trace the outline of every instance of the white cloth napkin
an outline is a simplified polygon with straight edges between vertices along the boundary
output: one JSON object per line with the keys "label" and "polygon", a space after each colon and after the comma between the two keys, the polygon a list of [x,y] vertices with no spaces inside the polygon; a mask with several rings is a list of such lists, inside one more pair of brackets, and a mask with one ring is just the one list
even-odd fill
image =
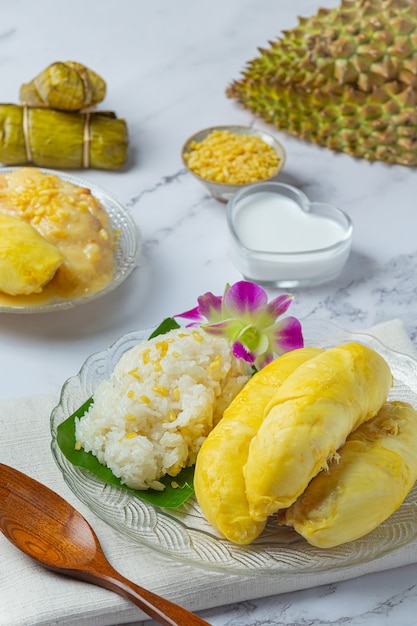
{"label": "white cloth napkin", "polygon": [[[44,395],[32,397],[0,401],[0,461],[28,474],[53,489],[76,507],[92,525],[110,562],[125,576],[138,584],[194,611],[311,587],[417,562],[417,540],[396,551],[371,562],[339,570],[306,575],[271,577],[247,577],[220,573],[183,564],[135,543],[119,534],[97,517],[74,496],[65,483],[50,451],[49,419],[51,411],[58,402],[58,395]],[[147,618],[135,605],[111,592],[83,582],[60,576],[48,571],[19,551],[0,534],[0,626],[49,626],[56,623],[62,626],[112,626],[140,621]],[[389,347],[416,357],[416,352],[400,320],[393,320],[374,327],[369,331]]]}

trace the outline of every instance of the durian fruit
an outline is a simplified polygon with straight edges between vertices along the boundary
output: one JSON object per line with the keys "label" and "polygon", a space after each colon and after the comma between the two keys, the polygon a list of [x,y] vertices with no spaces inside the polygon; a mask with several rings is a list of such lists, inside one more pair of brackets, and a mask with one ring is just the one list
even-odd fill
{"label": "durian fruit", "polygon": [[305,491],[291,507],[279,513],[279,523],[291,526],[311,544],[323,548],[333,547],[359,538],[371,532],[399,508],[417,480],[417,411],[407,403],[397,401],[385,403],[375,418],[362,425],[352,433],[339,451],[338,458],[332,461],[328,470],[324,470],[312,480]]}
{"label": "durian fruit", "polygon": [[333,9],[320,8],[311,18],[299,18],[298,26],[291,30],[284,31],[281,38],[269,43],[269,48],[259,48],[260,55],[248,63],[240,80],[233,81],[226,91],[228,95],[278,129],[336,151],[344,152],[355,157],[413,166],[417,165],[417,2],[413,0],[342,0],[341,5]]}
{"label": "durian fruit", "polygon": [[363,422],[374,417],[386,400],[392,385],[392,375],[388,365],[381,355],[364,345],[352,342],[326,350],[302,364],[284,381],[265,408],[265,416],[250,444],[247,461],[243,469],[250,514],[255,521],[262,521],[279,510],[291,506],[306,488],[311,479],[321,471],[335,455],[350,433]]}
{"label": "durian fruit", "polygon": [[199,452],[195,466],[194,483],[196,498],[205,517],[219,533],[234,543],[243,545],[252,542],[264,529],[266,521],[255,521],[251,517],[245,491],[245,483],[243,475],[243,467],[247,460],[249,445],[263,420],[265,407],[286,378],[301,364],[319,354],[323,350],[312,348],[302,348],[288,352],[276,359],[260,370],[251,378],[225,411],[221,419],[205,440]]}
{"label": "durian fruit", "polygon": [[18,295],[24,295],[41,292],[44,286],[51,281],[57,270],[64,261],[64,257],[57,247],[51,244],[29,223],[17,217],[0,212],[0,291],[13,296]]}

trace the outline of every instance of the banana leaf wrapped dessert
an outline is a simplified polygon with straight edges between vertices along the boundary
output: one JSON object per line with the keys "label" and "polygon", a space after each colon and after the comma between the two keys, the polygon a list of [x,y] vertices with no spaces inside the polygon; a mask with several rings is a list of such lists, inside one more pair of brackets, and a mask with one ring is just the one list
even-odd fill
{"label": "banana leaf wrapped dessert", "polygon": [[45,108],[35,108],[12,104],[0,104],[0,162],[6,165],[21,165],[29,163],[40,167],[69,169],[90,168],[113,170],[122,166],[126,160],[128,144],[128,135],[126,122],[122,119],[117,118],[113,112],[66,112]]}
{"label": "banana leaf wrapped dessert", "polygon": [[74,111],[94,106],[103,101],[106,93],[106,83],[97,73],[80,63],[72,61],[56,62],[51,64],[38,75],[28,83],[22,84],[20,91],[20,99],[23,104],[33,106],[46,106],[57,110]]}

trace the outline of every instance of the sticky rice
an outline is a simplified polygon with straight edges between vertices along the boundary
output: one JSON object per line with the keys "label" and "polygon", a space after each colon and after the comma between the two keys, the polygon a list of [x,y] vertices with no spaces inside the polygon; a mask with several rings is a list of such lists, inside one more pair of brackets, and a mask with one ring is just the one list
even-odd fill
{"label": "sticky rice", "polygon": [[159,479],[165,475],[176,476],[182,468],[192,465],[205,438],[222,416],[224,410],[248,380],[251,372],[247,363],[233,356],[229,342],[224,338],[210,335],[199,329],[187,329],[181,328],[141,343],[127,351],[121,358],[110,377],[99,384],[93,396],[93,403],[84,416],[76,420],[76,444],[93,454],[128,486],[137,489],[165,489]]}

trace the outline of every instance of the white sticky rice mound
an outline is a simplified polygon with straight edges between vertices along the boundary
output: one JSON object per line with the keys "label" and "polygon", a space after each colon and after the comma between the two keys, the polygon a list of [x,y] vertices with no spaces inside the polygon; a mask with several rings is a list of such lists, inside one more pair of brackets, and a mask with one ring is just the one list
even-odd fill
{"label": "white sticky rice mound", "polygon": [[125,484],[136,489],[165,489],[159,479],[166,475],[175,476],[183,468],[194,464],[202,443],[221,417],[226,408],[248,380],[251,372],[247,363],[233,356],[230,344],[226,339],[210,335],[199,329],[180,328],[143,342],[127,351],[121,358],[109,379],[100,383],[93,396],[94,401],[85,415],[76,421],[76,442],[87,451],[92,453]]}

